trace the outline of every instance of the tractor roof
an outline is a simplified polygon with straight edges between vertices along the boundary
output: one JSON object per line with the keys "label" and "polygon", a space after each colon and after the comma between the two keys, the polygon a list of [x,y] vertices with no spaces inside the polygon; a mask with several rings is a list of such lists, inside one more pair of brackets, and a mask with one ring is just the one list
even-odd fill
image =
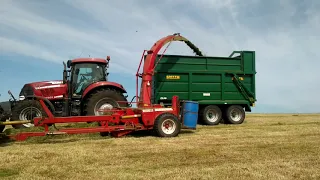
{"label": "tractor roof", "polygon": [[108,60],[100,58],[77,58],[72,60],[72,64],[75,63],[102,63],[107,64],[107,62]]}

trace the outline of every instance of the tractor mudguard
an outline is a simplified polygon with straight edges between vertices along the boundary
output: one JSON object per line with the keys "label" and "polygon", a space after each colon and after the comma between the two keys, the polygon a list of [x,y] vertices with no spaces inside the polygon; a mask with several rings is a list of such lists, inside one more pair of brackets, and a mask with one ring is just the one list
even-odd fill
{"label": "tractor mudguard", "polygon": [[127,93],[127,92],[122,85],[114,82],[98,82],[91,84],[87,87],[83,93],[82,97],[86,97],[86,95],[94,89],[99,87],[106,86],[110,87],[114,87],[118,89],[123,93]]}

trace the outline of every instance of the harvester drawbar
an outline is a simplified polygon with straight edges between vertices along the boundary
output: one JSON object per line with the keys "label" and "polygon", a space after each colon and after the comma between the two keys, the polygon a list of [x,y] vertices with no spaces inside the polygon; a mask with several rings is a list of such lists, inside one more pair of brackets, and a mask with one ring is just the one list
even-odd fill
{"label": "harvester drawbar", "polygon": [[[136,96],[137,108],[121,107],[115,107],[108,111],[108,115],[86,116],[78,116],[56,117],[53,115],[51,102],[42,97],[34,96],[40,103],[46,115],[42,117],[36,117],[29,121],[21,121],[21,120],[5,122],[0,122],[0,126],[19,124],[32,123],[36,126],[40,126],[44,128],[44,131],[40,132],[23,132],[13,135],[9,135],[10,138],[16,140],[21,141],[25,140],[29,137],[64,134],[93,133],[100,133],[101,135],[105,135],[109,133],[113,137],[120,137],[135,131],[146,130],[153,130],[159,137],[174,137],[178,135],[182,129],[196,129],[198,117],[198,102],[186,101],[180,102],[179,97],[174,95],[172,98],[172,103],[171,107],[165,107],[159,104],[151,104],[151,92],[153,72],[156,65],[155,61],[157,54],[164,45],[173,41],[182,41],[184,42],[199,55],[201,52],[188,40],[178,34],[174,34],[163,38],[156,42],[150,50],[144,51],[136,74],[138,82],[138,78],[142,78],[141,86],[140,97]],[[95,127],[73,128],[65,128],[50,132],[49,127],[58,123],[80,123],[82,122],[97,122],[100,124]],[[142,62],[144,62],[143,73],[139,73],[140,67]],[[144,61],[144,55],[147,52],[147,55]],[[138,83],[137,84],[137,95],[138,93]]]}

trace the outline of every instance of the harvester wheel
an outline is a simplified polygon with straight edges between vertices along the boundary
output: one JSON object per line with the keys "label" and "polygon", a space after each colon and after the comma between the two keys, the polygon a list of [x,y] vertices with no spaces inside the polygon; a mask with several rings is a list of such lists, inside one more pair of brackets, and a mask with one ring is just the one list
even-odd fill
{"label": "harvester wheel", "polygon": [[174,115],[170,113],[164,113],[160,115],[155,119],[155,120],[153,129],[159,137],[173,137],[177,136],[180,132],[181,128],[181,124],[178,118]]}
{"label": "harvester wheel", "polygon": [[[105,115],[111,114],[107,112],[99,112],[99,110],[110,110],[115,107],[127,107],[128,103],[121,104],[123,103],[119,103],[116,101],[125,101],[127,102],[127,100],[123,95],[122,93],[114,89],[102,89],[104,90],[99,90],[91,94],[86,103],[86,109],[85,107],[86,115],[92,115],[96,116]],[[100,135],[103,136],[107,136],[110,134],[107,132],[101,132]]]}
{"label": "harvester wheel", "polygon": [[217,125],[221,122],[222,118],[222,112],[220,108],[218,106],[214,105],[210,105],[201,109],[200,115],[201,119],[204,123],[204,124],[209,125]]}
{"label": "harvester wheel", "polygon": [[226,110],[225,108],[225,112],[224,116],[226,121],[226,123],[233,124],[242,124],[245,118],[245,112],[242,106],[236,105],[233,105],[229,106]]}
{"label": "harvester wheel", "polygon": [[[16,105],[12,108],[12,121],[23,120],[31,120],[36,117],[41,117],[46,115],[46,114],[42,108],[40,102],[36,100],[25,100],[21,101],[18,101]],[[24,124],[12,125],[12,126],[17,129],[24,128],[29,128],[34,126],[34,124],[32,123],[26,123],[28,124]]]}

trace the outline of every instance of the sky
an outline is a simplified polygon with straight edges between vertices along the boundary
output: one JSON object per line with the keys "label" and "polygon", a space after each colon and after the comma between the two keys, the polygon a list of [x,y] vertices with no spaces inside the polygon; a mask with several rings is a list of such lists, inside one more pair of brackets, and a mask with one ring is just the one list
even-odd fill
{"label": "sky", "polygon": [[[196,45],[208,56],[229,56],[232,51],[251,50],[256,52],[256,90],[257,102],[252,111],[259,113],[309,113],[320,112],[320,82],[319,78],[320,64],[319,54],[320,36],[320,0],[271,0],[267,1],[259,0],[196,0],[164,0],[160,1],[144,0],[121,0],[117,1],[107,0],[1,0],[0,13],[0,95],[0,101],[7,101],[9,97],[7,91],[11,90],[16,97],[24,84],[30,82],[48,80],[62,80],[63,61],[79,57],[111,57],[109,81],[117,82],[123,85],[129,93],[129,101],[135,95],[135,75],[143,50],[150,49],[153,44],[162,37],[178,32]],[[195,55],[183,42],[173,42],[165,54]]]}

